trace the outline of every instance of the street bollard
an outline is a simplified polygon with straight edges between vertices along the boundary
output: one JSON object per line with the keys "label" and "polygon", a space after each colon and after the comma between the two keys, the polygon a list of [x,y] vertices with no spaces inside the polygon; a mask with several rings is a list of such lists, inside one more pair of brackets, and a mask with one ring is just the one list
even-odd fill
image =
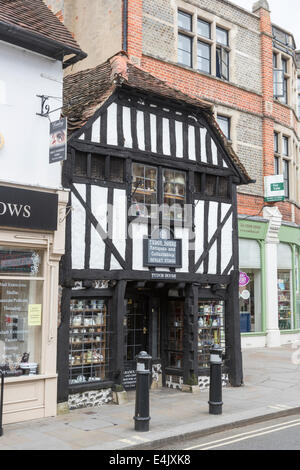
{"label": "street bollard", "polygon": [[137,363],[136,376],[137,374],[136,389],[136,393],[135,414],[134,418],[135,422],[135,431],[145,432],[149,431],[149,423],[150,419],[149,412],[149,397],[150,371],[150,362],[152,358],[147,352],[143,351],[136,356]]}
{"label": "street bollard", "polygon": [[0,369],[1,381],[1,391],[0,408],[0,438],[3,434],[3,402],[4,384],[4,375],[5,375],[3,371],[1,370]]}
{"label": "street bollard", "polygon": [[210,350],[210,377],[209,404],[209,413],[215,415],[222,414],[222,404],[223,406],[222,397],[222,357],[223,349],[219,345],[215,344]]}

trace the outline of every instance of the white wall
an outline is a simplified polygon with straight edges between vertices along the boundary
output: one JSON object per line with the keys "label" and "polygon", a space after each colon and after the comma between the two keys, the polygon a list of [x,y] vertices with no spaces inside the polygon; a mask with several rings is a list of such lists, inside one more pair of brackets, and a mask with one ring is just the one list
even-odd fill
{"label": "white wall", "polygon": [[[5,142],[3,147],[0,151],[0,181],[54,188],[61,187],[61,163],[49,164],[49,119],[35,114],[40,111],[40,100],[36,95],[49,95],[57,97],[62,97],[62,85],[63,75],[61,62],[52,60],[37,54],[14,47],[6,43],[0,42],[0,132],[3,136]],[[62,106],[61,100],[51,100],[52,110]],[[50,114],[51,122],[60,118],[60,111]]]}

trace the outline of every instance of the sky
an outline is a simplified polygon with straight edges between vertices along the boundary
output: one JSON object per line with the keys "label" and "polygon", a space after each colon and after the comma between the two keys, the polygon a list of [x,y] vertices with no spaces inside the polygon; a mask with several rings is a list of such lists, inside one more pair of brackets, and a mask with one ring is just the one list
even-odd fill
{"label": "sky", "polygon": [[[300,49],[300,0],[268,0],[271,12],[271,21],[275,24],[292,33],[296,42],[297,49]],[[228,0],[246,9],[247,10],[252,12],[252,7],[256,0]]]}

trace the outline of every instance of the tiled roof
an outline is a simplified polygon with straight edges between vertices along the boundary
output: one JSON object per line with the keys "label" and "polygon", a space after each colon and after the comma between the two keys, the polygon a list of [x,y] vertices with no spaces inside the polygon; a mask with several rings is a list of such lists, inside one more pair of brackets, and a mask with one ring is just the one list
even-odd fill
{"label": "tiled roof", "polygon": [[85,124],[113,93],[119,87],[128,88],[174,101],[197,108],[205,113],[206,118],[215,130],[219,138],[241,173],[245,182],[250,183],[251,179],[246,170],[218,125],[212,113],[212,105],[204,100],[197,99],[185,94],[130,63],[124,53],[119,53],[110,60],[94,68],[85,70],[65,77],[64,82],[64,102],[63,115],[68,118],[68,124],[69,132],[71,133],[80,128]]}
{"label": "tiled roof", "polygon": [[20,28],[21,28],[26,32],[34,33],[42,37],[59,43],[66,47],[80,51],[80,47],[67,29],[49,9],[42,0],[0,0],[0,22]]}

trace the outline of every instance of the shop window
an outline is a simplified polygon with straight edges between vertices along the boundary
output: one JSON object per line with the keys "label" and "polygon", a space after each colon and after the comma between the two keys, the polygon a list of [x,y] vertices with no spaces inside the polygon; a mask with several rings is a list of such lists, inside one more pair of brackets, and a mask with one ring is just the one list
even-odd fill
{"label": "shop window", "polygon": [[132,202],[131,215],[136,216],[150,217],[154,215],[155,207],[157,203],[157,168],[137,163],[133,163],[132,168]]}
{"label": "shop window", "polygon": [[4,247],[0,247],[0,368],[8,376],[35,375],[42,372],[40,368],[41,360],[42,338],[43,304],[43,258],[41,252],[26,249],[22,250]]}
{"label": "shop window", "polygon": [[164,216],[170,217],[172,219],[183,219],[184,214],[185,194],[185,188],[186,184],[185,179],[185,173],[173,170],[163,170],[163,197],[164,205],[168,207],[165,210]]}
{"label": "shop window", "polygon": [[95,154],[91,154],[80,152],[76,152],[75,156],[74,173],[75,176],[90,178],[94,180],[105,181],[105,180],[117,183],[124,183],[124,159],[112,156],[107,156]]}
{"label": "shop window", "polygon": [[75,165],[74,172],[76,176],[83,176],[83,177],[87,175],[87,154],[86,154],[82,152],[76,152],[75,157]]}
{"label": "shop window", "polygon": [[124,182],[124,159],[119,158],[115,157],[110,157],[109,163],[110,162],[109,180],[113,182],[117,182],[122,183]]}
{"label": "shop window", "polygon": [[293,328],[292,303],[291,282],[290,271],[278,271],[278,305],[279,327],[280,330],[289,330]]}
{"label": "shop window", "polygon": [[110,378],[110,358],[111,322],[108,307],[108,301],[97,298],[81,299],[77,298],[71,300],[70,325],[69,372],[70,370],[69,383],[73,385],[78,384],[90,383],[102,381]]}
{"label": "shop window", "polygon": [[184,302],[180,300],[168,301],[168,349],[167,353],[168,363],[168,367],[180,369],[183,368],[183,330],[184,308]]}
{"label": "shop window", "polygon": [[224,327],[224,302],[220,301],[200,301],[198,304],[198,364],[199,368],[209,368],[210,348],[215,344],[221,345],[223,347],[225,346]]}
{"label": "shop window", "polygon": [[230,198],[229,197],[229,185],[227,177],[213,175],[209,174],[202,174],[195,171],[194,178],[194,182],[195,192],[201,194],[208,197],[218,197],[226,199]]}
{"label": "shop window", "polygon": [[92,155],[91,158],[91,177],[95,179],[105,180],[105,166],[106,158],[103,156],[99,155]]}

